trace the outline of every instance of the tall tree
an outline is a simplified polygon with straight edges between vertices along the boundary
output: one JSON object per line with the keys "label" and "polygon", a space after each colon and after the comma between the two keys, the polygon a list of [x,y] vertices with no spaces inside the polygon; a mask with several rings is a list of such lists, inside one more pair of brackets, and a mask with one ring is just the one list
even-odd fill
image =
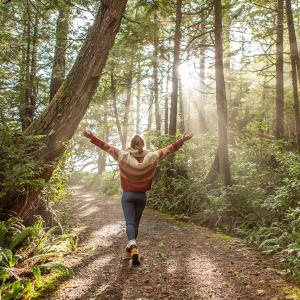
{"label": "tall tree", "polygon": [[128,72],[126,75],[126,96],[124,112],[123,126],[122,135],[122,146],[125,150],[126,147],[128,135],[129,119],[130,108],[131,104],[132,97],[132,93],[133,73],[133,63],[132,50],[131,52],[131,59]]}
{"label": "tall tree", "polygon": [[56,42],[53,63],[51,79],[50,88],[50,102],[62,84],[65,77],[66,54],[67,46],[67,42],[69,30],[69,21],[71,9],[69,5],[61,5],[59,9],[59,14],[57,19],[56,30]]}
{"label": "tall tree", "polygon": [[116,85],[114,77],[114,69],[111,70],[110,79],[110,88],[113,106],[114,115],[116,122],[117,129],[120,141],[121,141],[122,145],[122,149],[126,148],[125,147],[125,145],[123,145],[123,132],[121,124],[117,106],[117,96]]}
{"label": "tall tree", "polygon": [[166,77],[166,88],[165,95],[164,112],[164,133],[167,135],[169,132],[169,82],[170,72],[168,69]]}
{"label": "tall tree", "polygon": [[[200,95],[199,102],[196,106],[198,111],[199,127],[201,133],[207,132],[206,118],[205,113],[206,95],[205,74],[205,47],[201,44],[200,49]],[[204,44],[206,40],[204,35],[202,39],[202,43],[203,45]]]}
{"label": "tall tree", "polygon": [[136,105],[136,133],[139,134],[140,134],[141,129],[140,128],[140,122],[141,116],[140,118],[141,104],[141,70],[141,63],[140,58],[139,56],[138,66],[137,83],[137,88]]}
{"label": "tall tree", "polygon": [[284,5],[284,0],[277,0],[277,23],[276,32],[277,36],[276,41],[276,124],[276,128],[275,133],[276,139],[280,139],[284,137],[284,87],[283,64],[283,39],[284,29],[283,25]]}
{"label": "tall tree", "polygon": [[181,31],[182,15],[182,0],[177,0],[176,3],[176,15],[175,28],[174,47],[174,51],[172,77],[172,86],[171,103],[170,114],[169,133],[170,135],[174,135],[176,134],[177,124],[177,117],[178,95],[178,80],[179,76],[180,56]]}
{"label": "tall tree", "polygon": [[158,18],[157,11],[155,11],[154,14],[154,25],[155,27],[153,41],[153,78],[154,94],[155,110],[155,114],[156,128],[157,134],[161,134],[161,121],[159,105],[159,91],[158,70],[158,52],[159,40],[158,29],[159,27],[157,23],[158,23]]}
{"label": "tall tree", "polygon": [[37,88],[36,78],[37,68],[37,52],[38,40],[39,16],[37,10],[32,21],[32,8],[31,2],[27,2],[26,6],[26,10],[24,13],[25,17],[24,18],[25,22],[26,50],[23,56],[24,61],[21,62],[21,66],[23,63],[25,66],[24,70],[21,74],[24,72],[24,78],[21,78],[21,80],[24,91],[21,90],[20,99],[20,118],[23,131],[28,127],[29,127],[33,120],[35,113],[36,108]]}
{"label": "tall tree", "polygon": [[[46,147],[39,151],[33,151],[32,156],[39,161],[39,169],[34,177],[43,179],[47,182],[51,177],[53,172],[59,159],[64,152],[66,147],[66,143],[71,139],[79,123],[84,115],[91,100],[95,92],[109,53],[119,29],[122,17],[127,1],[125,0],[102,0],[99,10],[93,25],[88,32],[86,39],[71,70],[66,79],[43,114],[28,127],[24,133],[26,135],[42,135]],[[1,202],[1,207],[6,211],[11,210],[21,217],[28,213],[32,205],[36,200],[41,189],[31,186],[25,191],[13,191],[6,196]]]}
{"label": "tall tree", "polygon": [[216,87],[216,98],[218,121],[218,145],[220,165],[221,174],[223,175],[224,185],[231,185],[232,183],[230,169],[228,150],[227,131],[227,109],[226,92],[224,75],[223,62],[223,53],[222,30],[222,9],[221,0],[215,0],[214,3],[215,21],[214,19],[215,37],[215,65]]}
{"label": "tall tree", "polygon": [[184,103],[183,92],[182,85],[182,81],[179,76],[179,131],[180,133],[184,133],[185,129],[185,118]]}
{"label": "tall tree", "polygon": [[293,17],[291,5],[291,0],[286,0],[286,11],[289,35],[290,51],[291,66],[292,70],[291,72],[292,76],[293,94],[294,106],[294,110],[296,138],[296,143],[298,151],[300,151],[300,126],[299,105],[298,83],[297,81],[297,68],[298,70],[298,79],[300,83],[300,75],[299,77],[300,70],[299,57],[296,37]]}

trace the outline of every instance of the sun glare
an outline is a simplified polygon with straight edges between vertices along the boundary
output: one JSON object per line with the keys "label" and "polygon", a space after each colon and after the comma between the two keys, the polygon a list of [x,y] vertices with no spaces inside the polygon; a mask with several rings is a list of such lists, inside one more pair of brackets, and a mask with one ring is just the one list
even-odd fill
{"label": "sun glare", "polygon": [[195,83],[195,77],[194,79],[195,73],[195,71],[193,65],[189,62],[183,62],[179,67],[179,73],[183,89],[186,89],[194,87]]}

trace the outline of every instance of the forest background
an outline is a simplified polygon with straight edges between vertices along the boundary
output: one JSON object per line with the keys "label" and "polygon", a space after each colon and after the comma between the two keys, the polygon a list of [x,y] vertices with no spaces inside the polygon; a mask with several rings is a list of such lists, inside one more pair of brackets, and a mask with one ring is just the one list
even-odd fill
{"label": "forest background", "polygon": [[125,149],[134,133],[143,134],[149,149],[163,147],[188,130],[194,133],[194,138],[172,157],[160,164],[148,199],[151,207],[189,222],[193,222],[243,238],[266,254],[275,254],[286,266],[285,273],[300,279],[300,156],[300,125],[299,104],[300,62],[297,44],[300,28],[300,1],[247,1],[231,0],[217,1],[165,0],[149,1],[144,0],[118,1],[62,0],[45,1],[37,0],[15,1],[2,1],[0,8],[1,35],[0,58],[0,202],[1,213],[0,236],[1,278],[5,293],[12,296],[35,292],[47,270],[54,267],[69,276],[72,271],[55,261],[58,252],[68,253],[76,247],[77,238],[67,226],[68,206],[68,185],[82,183],[109,195],[120,194],[117,166],[106,154],[89,143],[82,135],[83,128],[88,128],[109,143]]}

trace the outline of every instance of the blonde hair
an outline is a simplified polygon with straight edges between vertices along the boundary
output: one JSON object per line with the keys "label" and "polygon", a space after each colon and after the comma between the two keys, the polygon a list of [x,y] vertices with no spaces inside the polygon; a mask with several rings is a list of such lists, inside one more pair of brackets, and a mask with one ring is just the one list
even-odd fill
{"label": "blonde hair", "polygon": [[131,140],[130,147],[135,150],[136,150],[140,153],[144,152],[143,151],[143,149],[145,144],[143,138],[139,135],[135,135]]}

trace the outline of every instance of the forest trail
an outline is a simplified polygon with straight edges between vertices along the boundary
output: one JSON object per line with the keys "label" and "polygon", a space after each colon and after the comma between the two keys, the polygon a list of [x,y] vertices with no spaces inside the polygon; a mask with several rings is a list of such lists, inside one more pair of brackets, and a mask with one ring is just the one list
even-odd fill
{"label": "forest trail", "polygon": [[296,299],[286,296],[284,291],[289,285],[282,277],[271,271],[272,260],[223,236],[197,226],[185,225],[165,218],[159,213],[146,208],[141,224],[139,240],[143,258],[140,267],[133,267],[121,258],[126,242],[123,218],[120,203],[116,198],[104,196],[76,185],[73,189],[72,205],[73,209],[72,221],[80,237],[78,249],[63,261],[74,269],[74,276],[61,283],[57,290],[46,296],[46,299],[166,299]]}

